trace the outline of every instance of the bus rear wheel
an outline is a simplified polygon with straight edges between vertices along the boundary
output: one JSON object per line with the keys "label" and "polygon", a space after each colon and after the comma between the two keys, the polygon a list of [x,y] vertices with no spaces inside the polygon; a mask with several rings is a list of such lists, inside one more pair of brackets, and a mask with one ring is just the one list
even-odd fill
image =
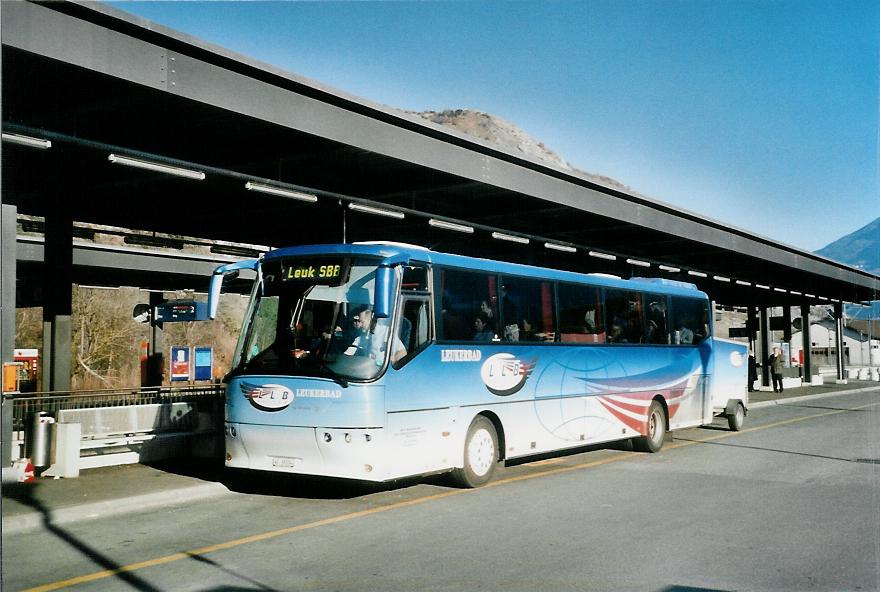
{"label": "bus rear wheel", "polygon": [[490,481],[499,461],[498,437],[494,426],[490,420],[483,416],[477,416],[469,426],[464,445],[463,456],[463,467],[454,469],[452,473],[453,478],[461,487],[472,488],[478,487]]}
{"label": "bus rear wheel", "polygon": [[734,412],[727,416],[729,428],[732,431],[740,431],[743,427],[745,412],[742,403],[737,403]]}
{"label": "bus rear wheel", "polygon": [[633,439],[634,448],[639,451],[654,453],[659,451],[662,447],[665,438],[666,430],[666,417],[662,406],[658,401],[654,400],[649,407],[646,425],[646,434]]}

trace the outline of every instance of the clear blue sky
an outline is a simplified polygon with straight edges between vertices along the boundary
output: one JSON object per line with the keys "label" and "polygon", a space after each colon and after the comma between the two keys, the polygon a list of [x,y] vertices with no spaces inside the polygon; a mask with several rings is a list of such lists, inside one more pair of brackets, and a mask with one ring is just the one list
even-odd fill
{"label": "clear blue sky", "polygon": [[880,3],[875,1],[621,0],[574,2],[532,2],[113,2],[118,8],[374,102],[410,110],[474,108],[511,121],[582,170],[611,176],[648,196],[807,250],[818,249],[880,216],[878,129],[880,62]]}

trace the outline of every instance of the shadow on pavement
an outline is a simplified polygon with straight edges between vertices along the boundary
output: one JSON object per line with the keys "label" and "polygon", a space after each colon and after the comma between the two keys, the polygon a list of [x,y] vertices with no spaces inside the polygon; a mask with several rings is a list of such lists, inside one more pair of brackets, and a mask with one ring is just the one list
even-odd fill
{"label": "shadow on pavement", "polygon": [[40,484],[14,484],[3,487],[3,496],[16,501],[31,508],[41,515],[44,529],[64,542],[103,569],[113,572],[113,576],[124,582],[133,589],[145,592],[161,592],[161,589],[155,587],[131,572],[120,570],[121,566],[94,548],[53,523],[50,510],[33,496]]}
{"label": "shadow on pavement", "polygon": [[239,574],[232,571],[218,563],[202,555],[191,553],[185,553],[193,560],[208,565],[234,578],[242,579],[249,583],[253,584],[255,588],[246,588],[234,586],[226,586],[211,588],[203,592],[251,592],[254,590],[259,590],[269,592],[278,592],[277,589],[269,587],[253,579]]}
{"label": "shadow on pavement", "polygon": [[447,486],[446,476],[442,475],[403,479],[381,483],[344,479],[316,477],[264,471],[255,471],[226,468],[220,460],[191,459],[158,462],[149,464],[155,469],[184,476],[220,483],[231,491],[258,495],[333,500],[351,499],[386,491],[404,488],[420,484]]}

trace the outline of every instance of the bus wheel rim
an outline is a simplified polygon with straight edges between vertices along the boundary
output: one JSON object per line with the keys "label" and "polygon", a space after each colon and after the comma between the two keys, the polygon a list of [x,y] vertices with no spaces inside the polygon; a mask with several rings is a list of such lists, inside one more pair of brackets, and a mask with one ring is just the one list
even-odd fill
{"label": "bus wheel rim", "polygon": [[660,419],[659,415],[656,411],[652,411],[649,416],[648,432],[648,436],[651,440],[655,442],[658,440],[659,432],[658,428]]}
{"label": "bus wheel rim", "polygon": [[492,437],[486,429],[479,429],[473,435],[468,444],[468,463],[475,474],[479,476],[485,475],[489,471],[494,460],[494,443]]}

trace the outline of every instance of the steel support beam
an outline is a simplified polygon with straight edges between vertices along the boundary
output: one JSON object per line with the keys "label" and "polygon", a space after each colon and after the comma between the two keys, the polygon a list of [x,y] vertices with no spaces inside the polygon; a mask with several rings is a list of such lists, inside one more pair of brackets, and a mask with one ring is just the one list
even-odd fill
{"label": "steel support beam", "polygon": [[835,339],[837,354],[836,362],[837,376],[838,381],[845,381],[845,372],[844,331],[843,302],[841,301],[834,302],[835,329],[836,335]]}
{"label": "steel support beam", "polygon": [[[16,239],[16,207],[8,205],[0,205],[0,363],[12,362],[14,352],[16,328]],[[0,467],[4,468],[11,465],[12,447],[12,401],[6,401],[5,396],[0,404]]]}
{"label": "steel support beam", "polygon": [[[160,386],[163,384],[164,372],[164,358],[163,354],[165,347],[165,343],[163,327],[162,323],[151,319],[150,326],[151,324],[150,339],[148,353],[146,382],[143,386]],[[155,311],[156,307],[164,302],[164,298],[162,292],[150,292],[149,299],[149,303],[151,311]]]}
{"label": "steel support beam", "polygon": [[71,326],[72,306],[73,263],[72,256],[73,225],[70,196],[63,194],[62,186],[57,186],[51,215],[46,217],[45,268],[43,290],[45,300],[43,308],[43,390],[56,391],[71,391],[71,346],[72,330]]}
{"label": "steel support beam", "polygon": [[802,340],[803,362],[802,370],[803,372],[803,379],[805,383],[812,383],[812,357],[811,352],[812,346],[811,335],[810,312],[810,304],[802,304],[800,308],[800,312],[802,327]]}
{"label": "steel support beam", "polygon": [[762,385],[765,387],[770,387],[770,369],[767,363],[767,360],[770,354],[770,346],[771,342],[770,327],[768,309],[762,306],[760,309],[760,359],[762,371],[761,376]]}

